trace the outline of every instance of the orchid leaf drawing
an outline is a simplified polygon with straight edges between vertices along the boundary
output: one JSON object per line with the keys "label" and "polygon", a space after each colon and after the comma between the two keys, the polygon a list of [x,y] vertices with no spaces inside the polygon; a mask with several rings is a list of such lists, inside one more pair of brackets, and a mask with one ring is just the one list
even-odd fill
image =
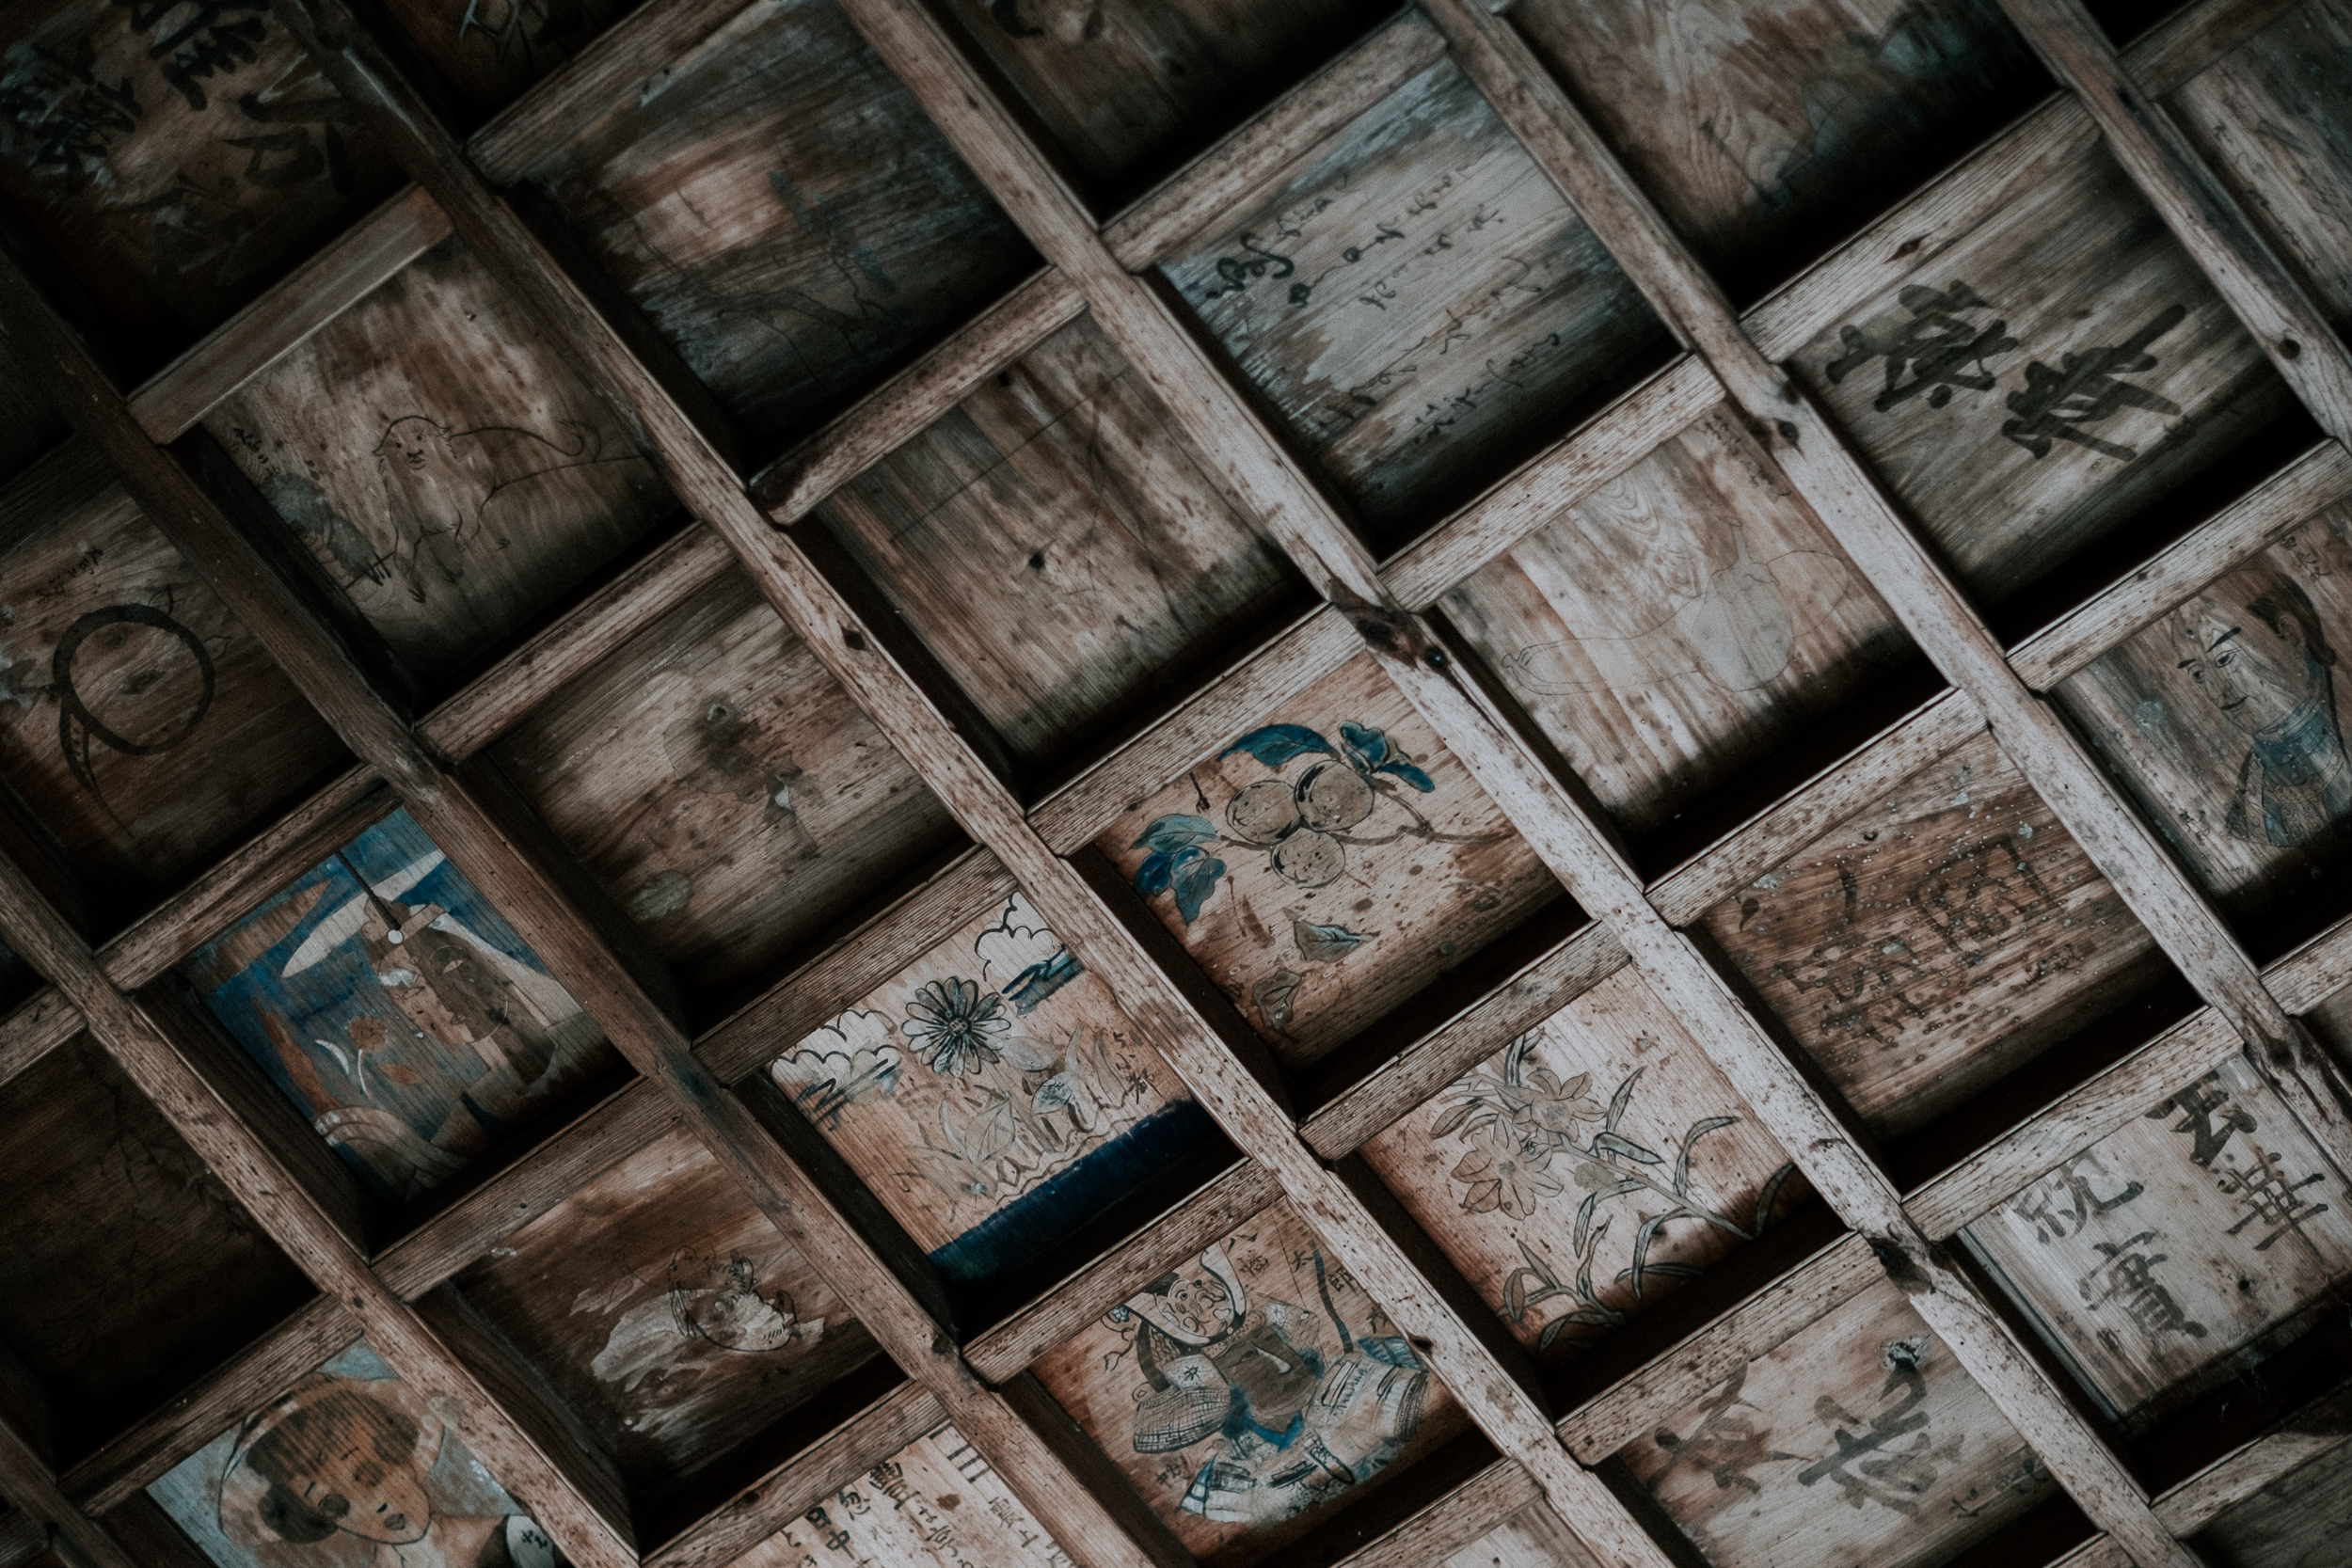
{"label": "orchid leaf drawing", "polygon": [[1327,740],[1316,731],[1301,725],[1284,723],[1266,726],[1245,735],[1220,754],[1220,759],[1245,752],[1264,766],[1278,768],[1301,754],[1318,752],[1337,756],[1337,752]]}
{"label": "orchid leaf drawing", "polygon": [[1736,1124],[1740,1117],[1726,1116],[1706,1118],[1692,1125],[1682,1139],[1673,1188],[1678,1196],[1687,1192],[1692,1150],[1697,1141],[1708,1132]]}

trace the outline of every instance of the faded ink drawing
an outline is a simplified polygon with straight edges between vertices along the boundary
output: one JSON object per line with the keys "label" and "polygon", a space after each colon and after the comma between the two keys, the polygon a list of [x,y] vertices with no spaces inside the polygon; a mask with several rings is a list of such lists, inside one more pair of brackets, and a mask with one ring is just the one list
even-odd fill
{"label": "faded ink drawing", "polygon": [[2223,825],[2232,836],[2285,848],[2343,832],[2347,812],[2352,812],[2352,761],[2348,763],[2332,684],[2336,655],[2310,594],[2293,578],[2270,565],[2242,569],[2216,581],[2175,611],[2170,619],[2182,669],[2223,724],[2245,739]]}
{"label": "faded ink drawing", "polygon": [[402,1202],[442,1180],[619,1062],[598,1029],[509,927],[404,812],[372,829],[187,960],[183,969],[218,1019],[380,1197]]}

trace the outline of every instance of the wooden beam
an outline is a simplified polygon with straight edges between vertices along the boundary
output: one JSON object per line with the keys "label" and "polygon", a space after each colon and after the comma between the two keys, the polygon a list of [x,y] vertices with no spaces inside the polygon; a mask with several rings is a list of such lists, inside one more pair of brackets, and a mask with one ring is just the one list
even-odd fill
{"label": "wooden beam", "polygon": [[45,986],[0,1021],[0,1085],[6,1084],[74,1037],[82,1029],[81,1014],[53,987]]}
{"label": "wooden beam", "polygon": [[0,1494],[17,1510],[55,1530],[58,1540],[92,1568],[151,1568],[119,1543],[105,1526],[74,1507],[62,1492],[44,1461],[9,1421],[0,1418]]}
{"label": "wooden beam", "polygon": [[2232,1451],[2202,1471],[2162,1494],[2153,1504],[2158,1516],[2177,1534],[2186,1537],[2202,1529],[2228,1508],[2258,1493],[2275,1481],[2352,1441],[2352,1385],[2340,1385],[2317,1396],[2254,1440]]}
{"label": "wooden beam", "polygon": [[1452,1554],[1473,1544],[1511,1516],[1541,1501],[1542,1495],[1525,1470],[1509,1460],[1493,1463],[1470,1481],[1425,1506],[1334,1564],[1332,1568],[1432,1568]]}

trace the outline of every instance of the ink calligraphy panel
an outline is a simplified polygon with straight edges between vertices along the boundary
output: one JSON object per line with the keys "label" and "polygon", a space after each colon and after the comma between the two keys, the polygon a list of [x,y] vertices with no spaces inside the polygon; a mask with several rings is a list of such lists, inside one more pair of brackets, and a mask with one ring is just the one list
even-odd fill
{"label": "ink calligraphy panel", "polygon": [[743,574],[732,570],[655,621],[547,703],[492,748],[492,755],[672,962],[706,1019],[796,954],[821,945],[960,838],[943,807]]}
{"label": "ink calligraphy panel", "polygon": [[1632,0],[1528,0],[1510,13],[1546,65],[1568,86],[1663,214],[1743,302],[1809,262],[2052,87],[1994,0],[1686,0],[1667,7]]}
{"label": "ink calligraphy panel", "polygon": [[2040,1180],[1964,1232],[2053,1344],[2108,1409],[2137,1431],[2201,1386],[2200,1373],[2238,1371],[2233,1354],[2318,1300],[2333,1301],[2331,1283],[2352,1269],[2352,1217],[2345,1213],[2344,1179],[2248,1064],[2233,1057]]}
{"label": "ink calligraphy panel", "polygon": [[510,1563],[516,1568],[554,1568],[563,1561],[548,1538],[467,1448],[458,1429],[464,1412],[448,1397],[428,1398],[408,1385],[361,1338],[306,1375],[267,1407],[218,1436],[146,1490],[215,1568],[362,1568],[392,1562]]}
{"label": "ink calligraphy panel", "polygon": [[2352,760],[2347,760],[2336,673],[2337,649],[2352,652],[2352,549],[2344,538],[2352,509],[2339,504],[2313,516],[2056,689],[2060,705],[2131,790],[2152,827],[2227,914],[2268,926],[2287,896],[2308,890],[2326,898],[2325,877],[2342,863],[2352,823]]}
{"label": "ink calligraphy panel", "polygon": [[470,106],[485,112],[502,107],[532,84],[569,59],[640,0],[386,0],[386,8],[442,77]]}
{"label": "ink calligraphy panel", "polygon": [[392,192],[400,175],[262,0],[20,0],[0,25],[0,184],[89,293],[124,327],[133,351],[158,358],[227,317]]}
{"label": "ink calligraphy panel", "polygon": [[1126,198],[1353,42],[1386,8],[1365,0],[1307,0],[1276,7],[1245,0],[955,0],[949,8],[979,51],[1002,71],[1101,211]]}
{"label": "ink calligraphy panel", "polygon": [[2294,402],[2252,340],[2102,146],[2091,140],[1953,245],[1796,352],[1789,364],[1910,511],[1978,601],[1992,606],[2012,597],[2201,472],[2221,463]]}
{"label": "ink calligraphy panel", "polygon": [[82,879],[118,917],[131,914],[302,798],[342,762],[342,747],[252,634],[117,485],[110,485],[0,548],[0,771],[53,835]]}
{"label": "ink calligraphy panel", "polygon": [[883,1568],[1076,1568],[1075,1562],[1038,1524],[1007,1484],[951,1425],[924,1436],[860,1477],[736,1561],[737,1568],[805,1568],[810,1561]]}
{"label": "ink calligraphy panel", "polygon": [[622,1064],[599,1030],[506,923],[403,811],[351,841],[180,966],[209,1008],[381,1202],[396,1206],[447,1180],[522,1128],[559,1109]]}
{"label": "ink calligraphy panel", "polygon": [[1304,604],[1308,590],[1276,546],[1260,536],[1137,373],[1089,317],[1062,328],[964,399],[958,408],[839,490],[818,514],[961,685],[1025,769],[1039,774],[1152,702],[1169,702],[1200,673],[1258,640],[1274,614]]}
{"label": "ink calligraphy panel", "polygon": [[1306,690],[1117,820],[1095,843],[1287,1066],[1302,1069],[1465,960],[1560,893],[1542,863],[1371,658],[1363,654]]}
{"label": "ink calligraphy panel", "polygon": [[1849,705],[1891,666],[1917,656],[1883,604],[1725,407],[1717,409],[1454,589],[1441,606],[1629,833],[1652,833],[1705,795]]}
{"label": "ink calligraphy panel", "polygon": [[0,1087],[0,1137],[10,1156],[0,1164],[0,1340],[49,1392],[62,1465],[70,1465],[246,1346],[314,1293],[307,1280],[104,1053],[84,1035],[42,1057]]}
{"label": "ink calligraphy panel", "polygon": [[1208,1247],[1041,1359],[1032,1370],[1063,1408],[1103,1448],[1205,1568],[1236,1568],[1259,1560],[1304,1532],[1314,1519],[1407,1466],[1468,1425],[1460,1408],[1375,1303],[1284,1201]]}
{"label": "ink calligraphy panel", "polygon": [[1629,967],[1604,980],[1364,1146],[1362,1155],[1522,1341],[1549,1361],[1568,1359],[1783,1217],[1808,1194],[1786,1155],[1639,975]]}
{"label": "ink calligraphy panel", "polygon": [[508,298],[458,237],[447,238],[219,404],[204,422],[327,574],[410,666],[429,680],[446,681],[644,534],[673,505],[653,468],[560,355],[541,347],[534,323]]}
{"label": "ink calligraphy panel", "polygon": [[1019,1267],[1169,1164],[1215,1138],[1214,1125],[1136,1030],[1102,979],[1084,968],[1018,893],[976,918],[901,974],[770,1063],[770,1077],[831,1142],[956,1288],[1004,1282]]}
{"label": "ink calligraphy panel", "polygon": [[2194,1540],[2203,1559],[2226,1568],[2328,1568],[2342,1559],[2347,1534],[2352,1532],[2352,1444],[2342,1443],[2221,1512]]}
{"label": "ink calligraphy panel", "polygon": [[1915,775],[1703,916],[1706,928],[1863,1119],[1883,1134],[1895,1136],[1925,1127],[2168,972],[2150,937],[2075,842],[1986,734]]}
{"label": "ink calligraphy panel", "polygon": [[1025,241],[830,0],[756,0],[713,36],[723,40],[648,83],[630,82],[621,101],[535,166],[530,176],[571,221],[612,279],[636,300],[692,370],[756,438],[771,443],[833,413],[1016,282],[1037,263]]}
{"label": "ink calligraphy panel", "polygon": [[1742,1368],[1621,1452],[1625,1462],[1716,1568],[1899,1568],[1944,1560],[2056,1490],[2042,1464],[1945,1344],[1933,1337],[1892,1282],[1882,1281]]}
{"label": "ink calligraphy panel", "polygon": [[732,1451],[839,1376],[879,1354],[867,1330],[691,1133],[668,1133],[588,1182],[458,1276],[458,1289],[548,1383],[612,1458],[641,1508],[687,1489]]}
{"label": "ink calligraphy panel", "polygon": [[1423,529],[1660,362],[1673,345],[1637,292],[1454,64],[1441,59],[1311,153],[1194,251],[1164,263],[1165,276],[1385,548]]}

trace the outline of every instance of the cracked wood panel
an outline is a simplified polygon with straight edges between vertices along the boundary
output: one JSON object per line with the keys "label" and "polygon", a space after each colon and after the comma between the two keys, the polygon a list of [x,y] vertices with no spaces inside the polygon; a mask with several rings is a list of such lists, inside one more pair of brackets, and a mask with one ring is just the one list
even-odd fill
{"label": "cracked wood panel", "polygon": [[147,369],[220,322],[389,196],[400,174],[262,0],[182,0],[176,4],[106,4],[100,0],[35,0],[12,7],[0,29],[0,187],[124,335],[124,347]]}
{"label": "cracked wood panel", "polygon": [[2342,1560],[2347,1534],[2352,1532],[2352,1446],[2340,1445],[2220,1512],[2194,1540],[2201,1551],[2223,1568],[2330,1568]]}
{"label": "cracked wood panel", "polygon": [[1824,253],[2051,88],[2048,77],[1993,0],[1678,0],[1658,5],[1638,0],[1527,0],[1508,14],[1541,59],[1572,91],[1661,213],[1741,304],[1748,302]]}
{"label": "cracked wood panel", "polygon": [[2287,939],[2280,918],[2297,927],[2311,923],[2312,903],[2341,911],[2328,874],[2341,865],[2352,812],[2352,760],[2346,757],[2335,665],[2338,648],[2352,651],[2352,509],[2339,503],[2312,516],[2056,689],[2058,701],[2134,796],[2150,826],[2228,915],[2273,952]]}
{"label": "cracked wood panel", "polygon": [[1033,1370],[1057,1402],[1116,1463],[1150,1506],[1207,1568],[1239,1568],[1274,1553],[1331,1509],[1396,1475],[1468,1425],[1459,1408],[1398,1330],[1285,1201],[1277,1204],[1171,1270],[1035,1364]]}
{"label": "cracked wood panel", "polygon": [[675,967],[698,1020],[711,1022],[748,990],[818,950],[890,897],[961,838],[942,805],[742,573],[730,570],[643,628],[490,747],[491,755]]}
{"label": "cracked wood panel", "polygon": [[1803,733],[1817,731],[1895,667],[1918,657],[1883,602],[1800,500],[1791,496],[1727,406],[1720,406],[1623,475],[1580,501],[1446,594],[1439,604],[1629,835],[1649,834]]}
{"label": "cracked wood panel", "polygon": [[959,1291],[1008,1283],[1020,1268],[1180,1159],[1216,1139],[1215,1125],[1138,1032],[1104,981],[1071,954],[1018,892],[982,911],[909,967],[770,1062],[769,1074]]}
{"label": "cracked wood panel", "polygon": [[1946,1560],[2057,1490],[2038,1458],[1891,1282],[1883,1280],[1736,1371],[1623,1450],[1620,1457],[1717,1568],[1896,1568]]}
{"label": "cracked wood panel", "polygon": [[641,538],[674,505],[649,462],[457,236],[448,237],[217,406],[203,422],[319,564],[412,670],[442,686]]}
{"label": "cracked wood panel", "polygon": [[835,492],[817,514],[968,693],[1027,777],[1042,775],[1114,728],[1168,704],[1300,607],[1308,589],[1277,546],[1263,537],[1132,366],[1089,317],[1079,317],[983,383],[952,411]]}
{"label": "cracked wood panel", "polygon": [[2352,1266],[2352,1214],[2345,1213],[2344,1179],[2249,1066],[2233,1057],[2061,1164],[1963,1232],[2075,1375],[2129,1431],[2141,1431],[2213,1382],[2233,1375],[2311,1325],[2311,1307],[2341,1308],[2343,1276]]}
{"label": "cracked wood panel", "polygon": [[1672,341],[1627,278],[1459,70],[1442,58],[1295,164],[1256,199],[1160,268],[1184,303],[1271,406],[1295,444],[1355,509],[1385,554],[1664,362]]}
{"label": "cracked wood panel", "polygon": [[1127,812],[1094,842],[1288,1067],[1304,1068],[1459,965],[1561,893],[1540,861],[1370,657],[1361,654],[1196,763],[1186,773]]}
{"label": "cracked wood panel", "polygon": [[218,858],[247,834],[295,805],[342,765],[342,747],[255,638],[119,487],[111,484],[0,552],[0,772],[51,833],[112,920],[129,916]]}
{"label": "cracked wood panel", "polygon": [[1568,1360],[1786,1215],[1809,1194],[1780,1148],[1633,969],[1622,969],[1506,1046],[1364,1146],[1362,1155],[1517,1336],[1549,1364]]}
{"label": "cracked wood panel", "polygon": [[1701,923],[1864,1121],[1887,1137],[1923,1129],[2169,972],[2148,934],[1988,734],[1972,741],[1873,800],[1831,832],[1706,912]]}
{"label": "cracked wood panel", "polygon": [[1003,73],[1100,213],[1120,204],[1355,41],[1391,8],[1376,0],[1308,0],[1274,7],[1242,0],[954,0],[946,8],[979,52]]}
{"label": "cracked wood panel", "polygon": [[106,1055],[84,1035],[47,1055],[0,1089],[0,1135],[10,1154],[0,1169],[0,1343],[46,1389],[56,1424],[55,1458],[61,1467],[86,1455],[287,1318],[314,1293],[309,1282]]}
{"label": "cracked wood panel", "polygon": [[729,1485],[735,1452],[825,1387],[880,1353],[850,1303],[836,1295],[691,1133],[667,1134],[594,1179],[456,1277],[457,1288],[552,1386],[614,1460],[644,1518],[672,1497]]}
{"label": "cracked wood panel", "polygon": [[505,106],[533,83],[558,68],[644,0],[386,0],[386,8],[440,76],[473,109],[485,112]]}
{"label": "cracked wood panel", "polygon": [[528,177],[565,215],[608,275],[637,302],[693,371],[752,434],[774,450],[852,401],[1003,293],[1037,264],[1028,245],[830,0],[756,0],[676,69],[628,89],[577,134],[538,159]]}
{"label": "cracked wood panel", "polygon": [[2296,404],[2259,348],[2102,146],[2090,146],[1897,284],[1852,307],[1790,357],[1791,369],[1829,411],[1979,604],[1997,607],[2105,540],[2147,515],[2171,492],[2218,467]]}

